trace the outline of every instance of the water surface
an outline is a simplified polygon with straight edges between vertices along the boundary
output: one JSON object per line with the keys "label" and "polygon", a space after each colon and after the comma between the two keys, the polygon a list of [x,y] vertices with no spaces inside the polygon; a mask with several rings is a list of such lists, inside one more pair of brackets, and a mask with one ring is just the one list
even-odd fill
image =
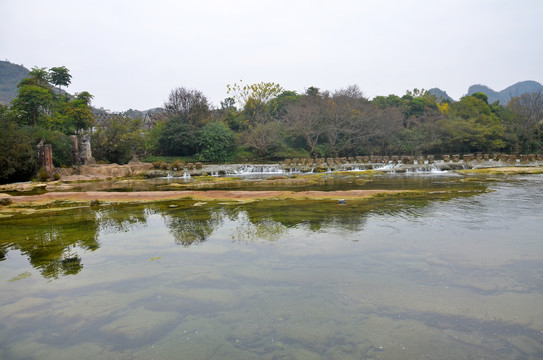
{"label": "water surface", "polygon": [[[372,182],[372,187],[417,188],[431,184],[436,188],[465,188],[467,193],[357,201],[341,205],[334,201],[262,201],[242,205],[180,201],[141,205],[86,207],[37,215],[0,219],[0,359],[10,359],[336,359],[543,359],[543,254],[541,216],[543,212],[543,175],[506,177],[497,182],[460,181],[457,177],[423,177],[385,176]],[[468,192],[473,189],[487,188],[490,192]]]}

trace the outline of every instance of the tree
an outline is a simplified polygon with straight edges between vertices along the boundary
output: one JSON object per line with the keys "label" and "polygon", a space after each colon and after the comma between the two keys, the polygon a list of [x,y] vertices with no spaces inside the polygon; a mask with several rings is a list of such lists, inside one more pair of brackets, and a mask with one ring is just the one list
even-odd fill
{"label": "tree", "polygon": [[161,154],[169,156],[183,156],[194,155],[197,151],[197,139],[198,127],[184,121],[179,117],[168,120],[165,124],[163,129],[158,138],[158,146]]}
{"label": "tree", "polygon": [[69,70],[64,66],[60,66],[62,67],[54,67],[50,69],[49,76],[50,79],[53,84],[58,86],[59,90],[59,95],[61,92],[61,85],[66,86],[68,86],[71,82],[71,78],[73,77],[69,74]]}
{"label": "tree", "polygon": [[82,91],[82,92],[76,94],[76,99],[81,100],[88,106],[90,106],[91,102],[94,97],[93,95],[86,91]]}
{"label": "tree", "polygon": [[543,124],[543,93],[538,92],[527,93],[515,98],[511,99],[507,106],[507,110],[511,112],[512,116],[506,117],[505,125],[509,132],[517,138],[516,151],[540,151],[542,144],[537,142],[537,137],[538,125]]}
{"label": "tree", "polygon": [[502,137],[504,130],[497,117],[491,110],[489,105],[482,99],[472,96],[465,96],[457,102],[452,104],[448,118],[442,123],[443,132],[446,148],[450,151],[466,152],[483,151],[495,151],[503,148],[505,144]]}
{"label": "tree", "polygon": [[293,103],[297,101],[300,96],[294,91],[284,91],[276,97],[269,101],[268,106],[269,110],[268,111],[270,115],[273,119],[281,120],[286,114],[288,105]]}
{"label": "tree", "polygon": [[[45,68],[33,67],[29,72],[27,76],[26,81],[38,86],[46,88],[49,87],[49,81],[50,79],[49,74]],[[29,83],[26,83],[22,85],[26,85]]]}
{"label": "tree", "polygon": [[305,94],[305,95],[310,96],[320,96],[320,89],[316,87],[312,86],[306,89]]}
{"label": "tree", "polygon": [[87,103],[84,99],[76,98],[67,104],[65,111],[70,123],[75,130],[76,133],[79,134],[81,130],[87,129],[91,127],[94,121],[94,115]]}
{"label": "tree", "polygon": [[204,123],[209,116],[209,106],[207,98],[198,90],[189,90],[183,87],[179,87],[171,91],[167,101],[164,103],[164,108],[171,118],[179,118],[188,123],[194,125],[200,125]]}
{"label": "tree", "polygon": [[31,135],[27,128],[19,127],[15,121],[14,121],[18,115],[16,111],[0,107],[0,126],[2,130],[0,132],[0,149],[3,149],[0,153],[0,184],[18,181],[24,181],[28,180],[36,173],[37,169],[36,149],[33,144],[33,140]]}
{"label": "tree", "polygon": [[198,137],[198,143],[199,153],[202,160],[212,162],[225,162],[233,153],[235,142],[235,134],[229,129],[227,125],[222,122],[212,122],[205,125],[200,131]]}
{"label": "tree", "polygon": [[272,157],[280,150],[284,143],[285,134],[285,129],[281,123],[275,121],[263,124],[258,124],[253,128],[252,128],[247,137],[246,143],[253,151],[257,156],[264,158],[268,158]]}
{"label": "tree", "polygon": [[107,120],[91,137],[94,158],[98,160],[104,160],[109,162],[122,164],[126,163],[136,154],[142,154],[145,150],[145,141],[142,132],[142,125],[140,119],[132,119],[125,116],[110,116]]}
{"label": "tree", "polygon": [[42,115],[46,115],[53,104],[53,97],[50,91],[47,89],[37,85],[23,85],[19,88],[17,97],[12,102],[12,108],[22,111],[23,116],[19,119],[21,123],[27,125],[37,125],[38,121]]}
{"label": "tree", "polygon": [[324,126],[325,99],[317,96],[304,96],[295,103],[291,104],[287,107],[287,112],[285,116],[285,122],[294,135],[302,137],[306,143],[307,149],[311,155],[313,155],[316,147],[326,130]]}
{"label": "tree", "polygon": [[281,86],[272,82],[262,82],[250,85],[246,85],[240,80],[239,84],[237,83],[227,85],[227,93],[233,97],[242,109],[250,98],[251,99],[256,102],[266,104],[273,98],[279,95],[283,90]]}

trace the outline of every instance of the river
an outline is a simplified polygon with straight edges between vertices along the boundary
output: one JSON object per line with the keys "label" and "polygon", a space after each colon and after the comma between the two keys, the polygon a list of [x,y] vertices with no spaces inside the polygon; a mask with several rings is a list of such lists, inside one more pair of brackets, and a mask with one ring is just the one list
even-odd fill
{"label": "river", "polygon": [[485,179],[468,179],[452,175],[386,175],[363,186],[395,188],[467,188],[453,195],[438,192],[433,196],[388,198],[358,201],[262,201],[243,204],[185,201],[76,208],[0,219],[0,359],[435,359],[542,359],[543,355],[543,175],[522,175]]}

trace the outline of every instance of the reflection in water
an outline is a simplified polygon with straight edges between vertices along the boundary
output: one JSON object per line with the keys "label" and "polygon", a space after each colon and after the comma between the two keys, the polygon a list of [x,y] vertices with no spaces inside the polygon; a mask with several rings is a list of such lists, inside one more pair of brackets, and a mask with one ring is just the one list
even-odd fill
{"label": "reflection in water", "polygon": [[181,209],[175,211],[163,212],[164,222],[169,229],[176,243],[183,246],[189,246],[204,242],[213,232],[215,228],[221,224],[221,218],[220,214],[204,207],[195,207],[197,208]]}
{"label": "reflection in water", "polygon": [[0,261],[5,260],[7,252],[12,249],[17,249],[27,256],[32,266],[40,270],[45,278],[56,278],[60,276],[77,274],[83,268],[82,257],[88,251],[94,251],[100,247],[98,233],[112,233],[136,231],[146,226],[148,216],[152,214],[161,215],[176,244],[186,247],[203,243],[228,219],[238,222],[233,238],[243,241],[254,241],[259,240],[278,241],[288,229],[302,227],[310,232],[335,229],[350,232],[362,231],[369,213],[386,214],[404,213],[408,216],[417,216],[417,209],[428,205],[434,199],[444,198],[442,194],[423,197],[417,196],[398,199],[374,199],[370,201],[349,201],[344,205],[329,200],[317,201],[308,200],[286,201],[259,201],[241,205],[218,205],[213,203],[195,206],[193,201],[183,201],[169,207],[165,204],[137,204],[110,206],[102,206],[49,213],[45,215],[21,217],[13,220],[4,220],[6,228],[0,241]]}
{"label": "reflection in water", "polygon": [[31,265],[40,271],[45,278],[56,278],[60,276],[77,274],[83,268],[80,252],[93,251],[99,248],[97,233],[98,227],[94,212],[83,209],[76,209],[71,211],[50,213],[43,215],[18,218],[3,224],[3,230],[0,239],[0,245],[4,253],[8,250],[17,249],[24,255],[26,255]]}
{"label": "reflection in water", "polygon": [[[543,203],[543,178],[531,178],[525,182],[491,183],[496,192],[470,197],[443,195],[350,201],[342,206],[333,201],[273,201],[223,205],[211,202],[204,205],[186,201],[67,210],[48,215],[1,219],[0,250],[5,260],[0,262],[0,359],[116,358],[127,359],[168,359],[181,357],[196,359],[543,359],[543,294],[540,219]],[[33,276],[27,261],[46,277]],[[77,272],[77,276],[62,276]]]}

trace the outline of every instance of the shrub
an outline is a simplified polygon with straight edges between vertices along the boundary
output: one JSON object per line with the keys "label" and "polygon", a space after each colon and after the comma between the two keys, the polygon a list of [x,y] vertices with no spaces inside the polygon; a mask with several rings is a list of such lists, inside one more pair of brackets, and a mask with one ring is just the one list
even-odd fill
{"label": "shrub", "polygon": [[198,141],[199,151],[201,160],[211,162],[225,162],[232,156],[235,146],[235,136],[234,134],[227,125],[221,122],[213,122],[205,125],[199,132]]}

